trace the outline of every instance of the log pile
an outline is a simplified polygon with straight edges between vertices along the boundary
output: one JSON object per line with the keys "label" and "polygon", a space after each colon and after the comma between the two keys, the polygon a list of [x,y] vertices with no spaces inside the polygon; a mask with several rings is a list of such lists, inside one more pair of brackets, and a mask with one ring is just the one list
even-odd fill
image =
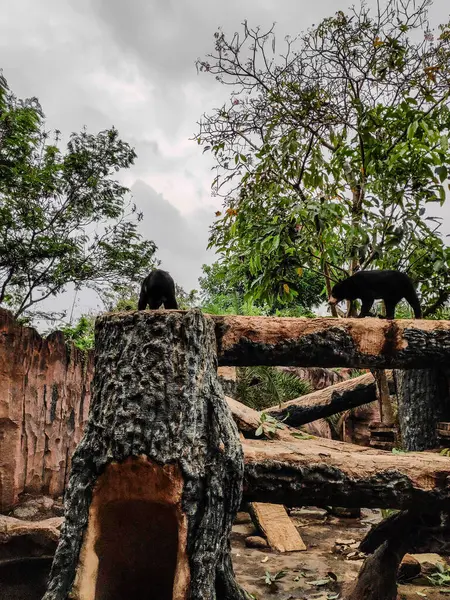
{"label": "log pile", "polygon": [[[229,534],[243,494],[245,501],[300,506],[384,507],[436,511],[450,501],[449,458],[429,453],[393,454],[331,440],[304,437],[289,426],[274,431],[267,439],[255,439],[261,414],[224,398],[217,376],[217,364],[340,365],[413,368],[421,361],[446,361],[450,352],[450,324],[443,322],[384,322],[368,319],[312,319],[212,318],[195,311],[151,311],[105,315],[97,320],[94,390],[86,432],[74,455],[66,499],[65,519],[44,600],[123,598],[169,600],[244,600],[245,594],[236,583],[231,562]],[[397,560],[397,550],[389,548],[386,560]],[[241,430],[241,442],[233,416]]]}

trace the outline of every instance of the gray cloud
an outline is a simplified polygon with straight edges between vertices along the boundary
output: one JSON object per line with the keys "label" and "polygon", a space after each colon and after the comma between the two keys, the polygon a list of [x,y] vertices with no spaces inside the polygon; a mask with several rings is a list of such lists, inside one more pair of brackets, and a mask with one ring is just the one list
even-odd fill
{"label": "gray cloud", "polygon": [[203,263],[207,263],[213,261],[213,252],[206,249],[208,238],[208,229],[213,219],[212,211],[205,208],[198,208],[187,214],[183,214],[165,199],[162,194],[157,193],[151,186],[139,180],[132,187],[133,198],[138,208],[143,211],[144,217],[140,228],[145,237],[154,240],[158,247],[157,256],[162,262],[161,267],[170,271],[175,280],[188,291],[198,286],[196,277]]}

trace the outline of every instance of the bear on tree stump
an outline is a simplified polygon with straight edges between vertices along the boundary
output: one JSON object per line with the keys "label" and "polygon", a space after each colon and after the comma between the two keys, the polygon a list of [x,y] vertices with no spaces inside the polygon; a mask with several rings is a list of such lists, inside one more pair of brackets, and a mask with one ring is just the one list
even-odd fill
{"label": "bear on tree stump", "polygon": [[246,594],[236,583],[231,562],[229,534],[241,499],[244,464],[239,435],[217,379],[216,341],[213,320],[195,310],[190,312],[160,311],[111,314],[97,319],[94,388],[88,423],[82,440],[73,456],[70,478],[65,500],[65,521],[54,560],[44,600],[149,600],[245,600]]}

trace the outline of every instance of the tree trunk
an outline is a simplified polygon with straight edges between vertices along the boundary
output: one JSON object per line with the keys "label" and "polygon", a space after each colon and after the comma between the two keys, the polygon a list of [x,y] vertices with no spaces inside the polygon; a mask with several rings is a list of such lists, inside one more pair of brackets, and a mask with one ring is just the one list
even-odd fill
{"label": "tree trunk", "polygon": [[450,364],[450,321],[400,320],[385,320],[372,318],[354,319],[266,317],[230,316],[210,316],[215,322],[219,364],[223,366],[248,366],[257,365],[280,366],[299,366],[344,367],[378,369],[392,369],[433,368]]}
{"label": "tree trunk", "polygon": [[243,600],[246,596],[236,583],[231,563],[229,537],[234,518],[240,505],[243,475],[243,456],[237,430],[217,379],[216,345],[213,322],[198,311],[144,311],[137,313],[105,315],[96,322],[96,357],[93,398],[85,434],[74,455],[65,504],[65,521],[53,564],[45,600],[121,600],[125,598],[163,600]]}
{"label": "tree trunk", "polygon": [[297,427],[304,424],[339,413],[352,408],[375,401],[377,397],[376,383],[372,374],[368,373],[358,377],[341,382],[284,403],[280,406],[274,406],[263,411],[291,426]]}
{"label": "tree trunk", "polygon": [[407,371],[395,370],[394,375],[397,389],[398,403],[398,417],[403,447],[409,451],[418,451],[435,448],[438,442],[436,431],[438,422],[450,420],[450,402],[447,370],[434,368],[432,369],[416,369]]}
{"label": "tree trunk", "polygon": [[387,541],[364,561],[356,582],[348,594],[344,596],[345,600],[397,600],[397,576],[398,568],[405,553],[405,545],[401,539]]}

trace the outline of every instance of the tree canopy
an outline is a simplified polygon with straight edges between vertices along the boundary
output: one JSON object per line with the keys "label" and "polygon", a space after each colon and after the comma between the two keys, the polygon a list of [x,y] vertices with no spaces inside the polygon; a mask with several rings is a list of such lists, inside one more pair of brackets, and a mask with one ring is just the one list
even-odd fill
{"label": "tree canopy", "polygon": [[94,134],[83,131],[71,134],[65,150],[61,150],[61,134],[58,130],[52,134],[46,131],[43,112],[36,98],[23,101],[13,96],[2,76],[0,86],[0,303],[13,310],[16,317],[27,314],[40,302],[65,290],[69,283],[77,288],[90,287],[101,295],[141,280],[151,267],[156,247],[152,241],[142,240],[137,228],[141,216],[127,197],[129,190],[113,178],[116,173],[131,166],[136,156],[134,150],[122,140],[114,128]]}
{"label": "tree canopy", "polygon": [[426,14],[432,0],[390,0],[372,13],[366,5],[327,18],[296,38],[287,37],[279,54],[274,28],[264,32],[243,23],[242,31],[230,37],[220,30],[216,32],[214,52],[198,62],[199,70],[215,77],[231,90],[228,103],[202,117],[196,139],[215,159],[214,193],[225,197],[224,211],[218,211],[210,241],[235,269],[241,259],[249,266],[252,278],[249,294],[264,298],[293,300],[298,294],[296,279],[311,270],[324,275],[328,293],[334,280],[364,267],[398,268],[409,273],[420,286],[421,295],[430,313],[444,304],[450,296],[449,251],[440,232],[440,222],[427,209],[431,203],[444,204],[449,163],[450,24],[439,25],[438,33],[431,31]]}

